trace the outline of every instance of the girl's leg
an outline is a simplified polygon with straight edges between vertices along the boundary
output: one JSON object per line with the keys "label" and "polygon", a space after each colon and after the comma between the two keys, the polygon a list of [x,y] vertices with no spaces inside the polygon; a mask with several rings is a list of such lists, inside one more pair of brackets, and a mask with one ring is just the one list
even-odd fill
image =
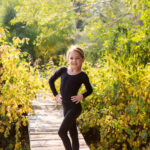
{"label": "girl's leg", "polygon": [[72,150],[79,150],[79,145],[78,132],[76,122],[75,120],[72,125],[69,129],[69,131],[72,141]]}
{"label": "girl's leg", "polygon": [[72,150],[71,143],[69,138],[67,134],[67,130],[68,132],[69,130],[75,121],[78,116],[80,115],[81,111],[77,109],[73,108],[71,110],[70,108],[67,112],[66,110],[65,113],[64,119],[59,129],[58,133],[62,140],[66,150]]}

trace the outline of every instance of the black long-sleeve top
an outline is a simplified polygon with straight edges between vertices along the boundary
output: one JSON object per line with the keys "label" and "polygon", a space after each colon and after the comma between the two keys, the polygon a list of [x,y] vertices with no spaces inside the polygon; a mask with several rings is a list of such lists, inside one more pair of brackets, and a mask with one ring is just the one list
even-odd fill
{"label": "black long-sleeve top", "polygon": [[71,101],[71,96],[76,96],[80,87],[81,87],[82,83],[85,85],[86,89],[87,90],[83,93],[82,94],[84,98],[85,98],[92,93],[93,90],[88,77],[86,73],[83,71],[82,71],[79,73],[75,75],[69,75],[67,72],[67,67],[62,67],[60,68],[54,73],[49,80],[49,84],[54,96],[56,96],[58,93],[55,87],[55,83],[54,85],[55,80],[59,77],[61,77],[60,93],[62,97],[62,103],[70,105],[69,104],[73,105],[72,104],[74,103],[75,105],[75,103]]}

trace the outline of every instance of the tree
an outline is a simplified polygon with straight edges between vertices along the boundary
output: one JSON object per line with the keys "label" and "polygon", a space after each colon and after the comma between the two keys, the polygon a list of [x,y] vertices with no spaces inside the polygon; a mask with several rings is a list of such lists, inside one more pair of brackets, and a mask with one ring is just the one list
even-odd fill
{"label": "tree", "polygon": [[44,0],[43,1],[37,0],[38,1],[31,0],[27,0],[25,1],[21,1],[19,5],[15,8],[16,12],[17,12],[16,17],[12,22],[14,24],[18,23],[16,22],[21,22],[30,27],[34,29],[37,34],[36,38],[33,43],[34,45],[34,50],[36,53],[36,58],[41,58],[44,62],[48,62],[49,56],[49,54],[53,55],[65,53],[63,52],[66,51],[66,47],[73,42],[74,37],[73,36],[74,33],[75,19],[74,20],[75,14],[73,8],[73,3],[68,0],[61,1],[57,0],[50,1]]}

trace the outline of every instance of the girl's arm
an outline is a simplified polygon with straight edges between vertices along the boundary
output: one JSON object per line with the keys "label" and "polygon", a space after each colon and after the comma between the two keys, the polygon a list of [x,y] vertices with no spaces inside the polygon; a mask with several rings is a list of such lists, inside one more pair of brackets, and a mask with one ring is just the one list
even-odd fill
{"label": "girl's arm", "polygon": [[58,95],[58,92],[57,91],[54,83],[57,78],[60,77],[64,69],[64,67],[62,67],[58,69],[54,74],[54,76],[53,74],[49,80],[49,85],[54,96]]}
{"label": "girl's arm", "polygon": [[83,80],[83,82],[86,88],[86,90],[83,94],[82,92],[83,98],[85,98],[90,95],[93,91],[92,87],[90,83],[89,78],[86,73]]}
{"label": "girl's arm", "polygon": [[93,90],[88,77],[85,73],[85,76],[83,78],[83,82],[86,88],[86,91],[83,93],[76,96],[72,96],[71,99],[71,100],[77,104],[84,98],[85,98],[93,92]]}

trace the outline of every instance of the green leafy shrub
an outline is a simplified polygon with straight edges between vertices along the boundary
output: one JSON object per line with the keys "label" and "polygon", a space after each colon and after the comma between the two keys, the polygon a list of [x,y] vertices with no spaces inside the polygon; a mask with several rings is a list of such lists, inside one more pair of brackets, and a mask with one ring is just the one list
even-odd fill
{"label": "green leafy shrub", "polygon": [[83,112],[79,119],[80,127],[83,132],[87,132],[91,128],[97,128],[100,134],[100,139],[98,149],[140,149],[147,149],[149,145],[150,134],[149,130],[150,122],[149,116],[150,112],[149,108],[150,100],[150,67],[148,64],[145,68],[142,66],[138,66],[136,70],[133,66],[124,67],[126,66],[122,63],[116,62],[109,56],[107,58],[107,62],[104,67],[94,68],[87,64],[84,67],[85,70],[89,75],[94,91],[92,95],[82,102],[83,108]]}
{"label": "green leafy shrub", "polygon": [[26,39],[24,39],[20,40],[19,38],[15,38],[13,39],[13,43],[8,43],[6,40],[5,32],[3,28],[0,28],[0,65],[1,63],[0,70],[0,134],[2,139],[0,140],[3,140],[2,136],[6,137],[5,138],[9,137],[12,126],[14,126],[15,130],[15,136],[16,142],[14,150],[15,149],[21,149],[20,135],[21,137],[20,129],[22,125],[25,126],[28,124],[28,120],[27,115],[31,113],[32,111],[32,101],[35,97],[36,92],[41,89],[41,85],[42,85],[39,79],[38,78],[38,71],[34,68],[30,66],[30,63],[26,62],[23,58],[24,55],[27,55],[27,53],[21,53],[19,47],[24,43]]}

